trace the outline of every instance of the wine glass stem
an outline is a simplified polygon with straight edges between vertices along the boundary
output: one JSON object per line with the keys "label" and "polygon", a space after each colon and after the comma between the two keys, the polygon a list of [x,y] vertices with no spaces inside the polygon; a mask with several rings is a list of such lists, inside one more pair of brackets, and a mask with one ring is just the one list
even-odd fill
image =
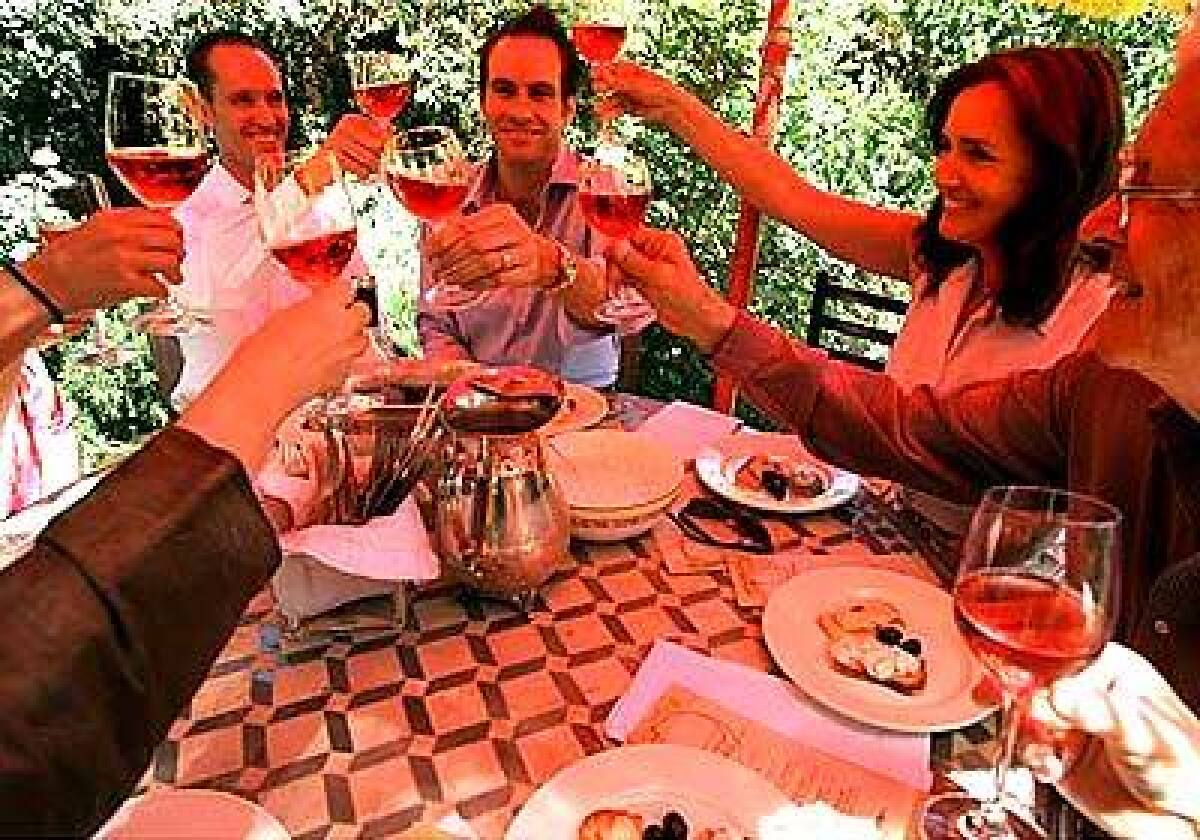
{"label": "wine glass stem", "polygon": [[1011,692],[1003,691],[998,738],[1000,750],[994,768],[994,789],[992,795],[980,803],[980,812],[983,822],[981,829],[986,837],[1010,837],[1004,803],[1006,795],[1006,779],[1013,757],[1017,735],[1025,707],[1024,703],[1018,701]]}
{"label": "wine glass stem", "polygon": [[92,319],[95,336],[94,343],[96,347],[102,350],[106,350],[112,347],[113,343],[107,333],[105,321],[103,317],[102,310],[96,309],[92,315]]}

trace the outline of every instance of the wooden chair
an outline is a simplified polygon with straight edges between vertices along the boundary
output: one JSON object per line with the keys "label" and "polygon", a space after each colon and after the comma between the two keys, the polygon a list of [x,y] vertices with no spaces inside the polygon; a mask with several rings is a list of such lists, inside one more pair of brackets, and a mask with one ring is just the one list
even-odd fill
{"label": "wooden chair", "polygon": [[825,271],[817,274],[810,307],[810,314],[805,339],[808,345],[826,350],[833,358],[858,364],[874,370],[882,370],[908,305],[906,301],[880,293],[839,284]]}

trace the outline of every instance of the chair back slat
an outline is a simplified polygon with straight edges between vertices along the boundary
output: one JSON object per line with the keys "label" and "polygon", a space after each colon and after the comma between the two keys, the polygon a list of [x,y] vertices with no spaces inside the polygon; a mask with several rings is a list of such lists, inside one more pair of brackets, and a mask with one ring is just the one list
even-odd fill
{"label": "chair back slat", "polygon": [[810,316],[806,331],[808,345],[826,350],[834,358],[853,363],[875,370],[882,370],[889,350],[894,342],[898,331],[897,316],[903,316],[909,307],[906,301],[868,290],[848,287],[837,283],[824,271],[817,275],[811,302]]}

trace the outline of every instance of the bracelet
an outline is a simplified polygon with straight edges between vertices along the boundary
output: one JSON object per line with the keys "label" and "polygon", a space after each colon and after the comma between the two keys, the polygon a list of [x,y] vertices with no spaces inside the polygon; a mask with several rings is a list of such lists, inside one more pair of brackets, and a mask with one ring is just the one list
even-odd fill
{"label": "bracelet", "polygon": [[62,310],[41,287],[34,283],[17,265],[14,261],[7,259],[0,259],[0,266],[32,296],[37,300],[50,316],[50,323],[60,325],[64,323],[65,317]]}
{"label": "bracelet", "polygon": [[558,262],[555,282],[546,287],[546,291],[555,292],[562,292],[571,286],[576,282],[578,274],[578,266],[574,255],[561,243],[554,241],[558,255]]}

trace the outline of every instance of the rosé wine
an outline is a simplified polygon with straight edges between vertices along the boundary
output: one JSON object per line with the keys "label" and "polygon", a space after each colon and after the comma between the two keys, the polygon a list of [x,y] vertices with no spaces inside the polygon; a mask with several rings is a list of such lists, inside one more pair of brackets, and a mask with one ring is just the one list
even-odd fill
{"label": "ros\u00e9 wine", "polygon": [[203,178],[207,168],[208,152],[198,149],[177,150],[162,148],[119,148],[107,152],[108,163],[128,189],[145,205],[151,207],[172,207],[187,198]]}
{"label": "ros\u00e9 wine", "polygon": [[397,197],[413,215],[430,222],[441,219],[458,209],[466,198],[468,187],[466,183],[445,183],[415,178],[393,172],[388,175],[390,186]]}
{"label": "ros\u00e9 wine", "polygon": [[578,24],[572,27],[571,36],[576,47],[585,60],[592,63],[610,62],[615,60],[625,40],[627,30],[624,25],[610,24]]}
{"label": "ros\u00e9 wine", "polygon": [[362,111],[380,123],[388,123],[405,110],[411,96],[411,85],[406,82],[390,82],[357,87],[354,91],[355,100]]}
{"label": "ros\u00e9 wine", "polygon": [[626,238],[641,226],[649,203],[649,193],[625,194],[614,194],[581,192],[579,196],[581,208],[586,220],[591,227],[610,237],[620,239]]}
{"label": "ros\u00e9 wine", "polygon": [[1099,618],[1090,614],[1078,594],[1050,579],[1014,572],[977,572],[959,581],[953,594],[958,627],[971,649],[1013,694],[1022,695],[1048,685],[1059,678],[1079,671],[1097,656],[1103,644],[1103,635],[1095,627]]}
{"label": "ros\u00e9 wine", "polygon": [[357,231],[352,229],[318,236],[308,240],[272,247],[271,252],[288,270],[297,281],[309,285],[322,285],[337,277],[345,268],[349,262],[356,245]]}

